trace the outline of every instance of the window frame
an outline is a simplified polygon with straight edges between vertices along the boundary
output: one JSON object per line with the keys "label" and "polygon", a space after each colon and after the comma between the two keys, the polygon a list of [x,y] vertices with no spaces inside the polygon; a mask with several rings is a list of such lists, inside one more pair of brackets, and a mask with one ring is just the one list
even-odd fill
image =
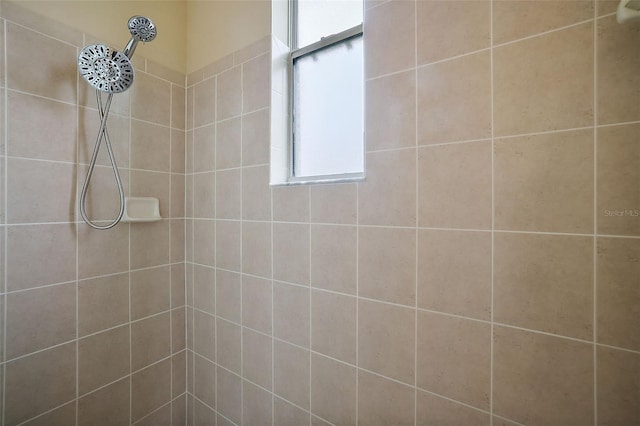
{"label": "window frame", "polygon": [[[295,122],[294,111],[295,85],[294,62],[299,58],[313,54],[326,48],[347,42],[352,39],[360,37],[364,40],[364,25],[361,23],[338,33],[328,35],[313,43],[298,49],[298,33],[297,29],[298,23],[297,10],[298,0],[289,0],[288,35],[290,48],[287,67],[288,81],[288,150],[289,154],[288,165],[289,170],[287,184],[326,183],[332,183],[363,181],[365,177],[366,163],[365,136],[363,127],[362,141],[363,167],[362,172],[341,173],[325,175],[295,176],[295,137],[294,126]],[[362,72],[363,81],[363,92],[362,115],[363,125],[365,120],[364,79],[364,68]],[[360,1],[364,10],[364,0]]]}

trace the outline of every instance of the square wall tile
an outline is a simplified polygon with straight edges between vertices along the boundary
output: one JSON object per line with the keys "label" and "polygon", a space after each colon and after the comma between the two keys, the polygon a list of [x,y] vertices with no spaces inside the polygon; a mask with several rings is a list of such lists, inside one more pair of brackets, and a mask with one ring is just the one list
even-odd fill
{"label": "square wall tile", "polygon": [[100,278],[78,281],[78,333],[79,337],[129,322],[129,273],[124,273]]}
{"label": "square wall tile", "polygon": [[216,206],[216,172],[205,172],[201,173],[193,174],[193,215],[195,218],[210,219],[215,218]]}
{"label": "square wall tile", "polygon": [[357,299],[354,297],[313,290],[311,296],[311,346],[312,350],[351,364],[356,364],[356,351],[357,341],[356,337],[357,325]]}
{"label": "square wall tile", "polygon": [[357,228],[353,226],[311,225],[310,283],[312,287],[321,288],[351,294],[356,294],[357,272]]}
{"label": "square wall tile", "polygon": [[594,392],[594,356],[593,345],[552,336],[497,326],[494,330],[493,393],[493,409],[495,414],[525,424],[547,425],[552,424],[590,424],[594,422],[593,396]]}
{"label": "square wall tile", "polygon": [[76,283],[40,288],[22,292],[7,294],[6,299],[6,358],[10,359],[68,341],[75,339],[76,335]]}
{"label": "square wall tile", "polygon": [[597,98],[598,124],[610,124],[640,120],[640,105],[635,101],[640,95],[640,76],[637,72],[640,66],[640,58],[636,55],[627,54],[640,42],[640,29],[634,25],[619,25],[613,15],[597,21]]}
{"label": "square wall tile", "polygon": [[365,78],[371,78],[390,73],[407,69],[415,66],[415,4],[411,1],[390,1],[377,7],[365,10],[364,23],[365,50],[364,54],[365,62]]}
{"label": "square wall tile", "polygon": [[580,25],[495,48],[493,57],[494,67],[494,91],[493,95],[495,136],[504,136],[582,127],[593,124],[594,107],[593,103],[594,75],[593,22]]}
{"label": "square wall tile", "polygon": [[640,418],[640,407],[637,403],[640,392],[640,354],[603,347],[598,347],[597,354],[597,392],[598,424],[607,425],[615,425],[632,424]]}
{"label": "square wall tile", "polygon": [[215,314],[216,294],[216,279],[215,275],[216,271],[214,268],[206,267],[198,265],[193,265],[193,307],[213,315]]}
{"label": "square wall tile", "polygon": [[168,359],[151,366],[132,375],[131,379],[132,399],[131,403],[132,421],[136,421],[160,407],[171,400],[170,390],[171,372],[171,360]]}
{"label": "square wall tile", "polygon": [[186,92],[185,88],[177,85],[172,85],[171,90],[171,103],[172,107],[171,116],[171,127],[177,129],[185,130],[185,124],[186,116],[185,112],[186,100]]}
{"label": "square wall tile", "polygon": [[474,54],[419,68],[417,76],[418,92],[418,145],[458,141],[483,139],[491,137],[491,56],[488,51]]}
{"label": "square wall tile", "polygon": [[241,183],[241,171],[237,168],[232,170],[220,171],[216,172],[215,193],[216,219],[241,219],[241,202],[242,198]]}
{"label": "square wall tile", "polygon": [[259,385],[266,389],[271,389],[272,385],[272,368],[273,364],[272,357],[272,338],[245,328],[242,331],[242,365],[243,377],[250,381]]}
{"label": "square wall tile", "polygon": [[161,171],[170,171],[171,153],[171,132],[169,128],[163,126],[134,119],[131,122],[131,168]]}
{"label": "square wall tile", "polygon": [[409,384],[414,384],[415,338],[415,309],[382,303],[367,301],[360,299],[358,303],[358,363],[359,367],[366,369]]}
{"label": "square wall tile", "polygon": [[418,235],[418,307],[441,312],[484,320],[489,320],[491,316],[491,284],[492,280],[491,237],[490,232],[423,230],[419,230]]}
{"label": "square wall tile", "polygon": [[[187,173],[192,172],[190,171],[196,172],[211,171],[215,170],[215,125],[211,124],[193,130],[193,156],[192,158],[188,155],[187,162]],[[192,170],[189,166],[191,162],[192,166]],[[187,154],[190,152],[187,149]]]}
{"label": "square wall tile", "polygon": [[249,166],[265,164],[269,163],[269,157],[270,141],[269,137],[270,131],[270,116],[268,108],[247,114],[242,116],[242,141],[241,146],[242,166]]}
{"label": "square wall tile", "polygon": [[407,305],[415,307],[416,295],[416,230],[406,229],[371,227],[360,227],[358,235],[358,295],[369,298]]}
{"label": "square wall tile", "polygon": [[[211,361],[215,361],[215,353],[216,331],[215,318],[211,315],[195,310],[193,312],[193,350],[199,355],[205,357]],[[187,317],[189,320],[189,311],[187,311]]]}
{"label": "square wall tile", "polygon": [[[76,229],[75,225],[62,224],[58,225],[36,225],[7,227],[7,243],[6,261],[7,267],[7,291],[30,288],[42,285],[75,280],[76,264]],[[32,259],[38,259],[38,267],[34,268]]]}
{"label": "square wall tile", "polygon": [[573,236],[506,233],[496,233],[494,239],[494,321],[505,324],[586,340],[593,340],[593,310],[594,306],[593,293],[593,238]]}
{"label": "square wall tile", "polygon": [[241,221],[216,220],[216,265],[219,268],[240,272],[241,268],[241,244],[242,240],[241,231]]}
{"label": "square wall tile", "polygon": [[[171,350],[172,354],[184,350],[186,347],[186,308],[182,307],[171,310],[170,316],[171,314]],[[174,388],[175,390],[180,388]]]}
{"label": "square wall tile", "polygon": [[18,424],[75,398],[76,394],[76,343],[72,342],[6,363],[4,402],[4,415],[6,424]]}
{"label": "square wall tile", "polygon": [[272,422],[272,394],[246,381],[243,381],[243,423],[248,425],[271,424]]}
{"label": "square wall tile", "polygon": [[494,147],[494,165],[495,229],[578,233],[593,233],[594,173],[593,130],[579,130],[502,139],[496,140]]}
{"label": "square wall tile", "polygon": [[[216,391],[217,397],[217,403],[216,410],[222,415],[233,422],[232,424],[240,424],[242,412],[242,385],[240,377],[223,369],[218,367],[216,370],[217,380],[217,387]],[[220,416],[216,424],[221,425]]]}
{"label": "square wall tile", "polygon": [[410,425],[415,423],[415,391],[412,387],[359,370],[358,375],[358,426]]}
{"label": "square wall tile", "polygon": [[263,166],[242,168],[242,219],[247,220],[271,220],[272,208],[271,195],[272,191],[269,185],[269,165]]}
{"label": "square wall tile", "polygon": [[[75,162],[76,158],[78,122],[78,114],[75,106],[60,102],[12,91],[7,91],[7,115],[9,119],[6,124],[7,132],[7,155],[12,156],[71,162]],[[95,142],[95,133],[91,142]],[[34,126],[35,121],[38,125]]]}
{"label": "square wall tile", "polygon": [[[460,55],[490,47],[491,1],[417,1],[417,36],[418,44],[417,48],[418,64],[424,64]],[[450,24],[456,21],[456,25]]]}
{"label": "square wall tile", "polygon": [[360,224],[396,226],[415,226],[416,222],[415,206],[416,202],[416,153],[414,149],[368,153],[366,157],[367,170],[366,181],[358,183],[358,219]]}
{"label": "square wall tile", "polygon": [[280,341],[274,340],[274,393],[297,405],[302,408],[308,410],[310,404],[309,400],[310,390],[310,358],[309,351],[288,344]]}
{"label": "square wall tile", "polygon": [[309,222],[309,195],[311,185],[300,185],[298,186],[282,186],[273,188],[273,221],[300,222]]}
{"label": "square wall tile", "polygon": [[7,223],[70,222],[74,221],[76,200],[74,191],[76,180],[77,168],[74,164],[9,158],[6,165],[7,207]]}
{"label": "square wall tile", "polygon": [[417,347],[417,386],[424,389],[485,410],[489,410],[491,373],[491,324],[426,312],[418,312]]}
{"label": "square wall tile", "polygon": [[354,425],[356,420],[357,371],[355,367],[349,366],[319,355],[313,354],[311,358],[311,412],[335,424]]}
{"label": "square wall tile", "polygon": [[199,264],[213,267],[215,264],[215,221],[211,220],[193,220],[193,246],[194,252],[193,257],[193,261]]}
{"label": "square wall tile", "polygon": [[297,345],[307,347],[309,346],[310,300],[310,290],[304,287],[275,282],[273,289],[273,333],[274,337],[290,342]]}
{"label": "square wall tile", "polygon": [[216,129],[216,169],[225,169],[241,166],[241,139],[242,135],[241,130],[241,119],[239,117],[223,121],[217,124]]}
{"label": "square wall tile", "polygon": [[[490,416],[486,413],[435,395],[418,390],[416,402],[417,403],[416,422],[420,425],[465,425],[490,426]],[[498,425],[495,420],[493,425]]]}
{"label": "square wall tile", "polygon": [[269,106],[270,98],[270,78],[271,54],[263,54],[242,64],[242,112],[245,113],[255,111]]}
{"label": "square wall tile", "polygon": [[271,227],[271,223],[242,222],[242,262],[243,272],[267,278],[271,278],[272,272],[272,248]]}
{"label": "square wall tile", "polygon": [[275,395],[273,399],[274,411],[273,416],[275,425],[305,425],[310,423],[310,416],[309,412],[303,410]]}
{"label": "square wall tile", "polygon": [[[74,424],[76,417],[76,401],[71,402],[35,418],[22,425],[27,426],[63,426],[71,424]],[[126,395],[127,399],[128,401],[128,395]]]}
{"label": "square wall tile", "polygon": [[[6,84],[8,88],[41,96],[71,103],[75,103],[77,94],[77,51],[75,47],[9,22],[6,26]],[[50,84],[54,80],[58,84]],[[26,56],[25,52],[32,53]]]}
{"label": "square wall tile", "polygon": [[310,257],[310,225],[298,224],[274,223],[273,227],[274,279],[298,284],[309,285]]}
{"label": "square wall tile", "polygon": [[266,334],[271,334],[272,328],[272,281],[247,275],[243,275],[242,280],[242,307],[243,311],[242,320],[243,325]]}
{"label": "square wall tile", "polygon": [[242,357],[242,344],[241,327],[237,325],[218,318],[216,321],[216,336],[217,342],[216,361],[218,365],[237,374],[241,374]]}
{"label": "square wall tile", "polygon": [[216,78],[211,78],[200,82],[193,87],[194,103],[194,127],[198,127],[212,123],[215,121],[216,109],[215,101],[216,97]]}
{"label": "square wall tile", "polygon": [[492,165],[490,141],[437,146],[418,149],[419,180],[418,185],[418,219],[420,227],[487,229],[491,229],[492,199]]}
{"label": "square wall tile", "polygon": [[240,321],[242,309],[241,305],[242,299],[242,287],[240,274],[233,272],[216,269],[216,315],[227,320],[239,323]]}
{"label": "square wall tile", "polygon": [[366,83],[366,89],[367,103],[365,120],[366,124],[366,147],[367,151],[408,147],[416,146],[416,72],[412,70],[371,80]]}
{"label": "square wall tile", "polygon": [[640,286],[638,286],[638,277],[640,277],[640,243],[640,239],[604,238],[598,238],[597,243],[597,333],[597,339],[599,343],[640,351],[640,337],[638,330],[640,319],[638,315],[638,306],[640,306]]}
{"label": "square wall tile", "polygon": [[355,224],[357,219],[356,215],[357,205],[357,184],[351,183],[338,184],[316,185],[310,187],[310,222],[316,223]]}
{"label": "square wall tile", "polygon": [[170,223],[167,219],[156,222],[139,224],[131,227],[131,268],[135,269],[167,264],[169,263],[169,258]]}
{"label": "square wall tile", "polygon": [[131,102],[131,117],[143,120],[166,126],[170,126],[171,112],[170,108],[171,90],[171,83],[143,72],[137,72],[135,83],[132,87]]}
{"label": "square wall tile", "polygon": [[494,45],[503,43],[531,36],[594,18],[594,0],[580,1],[546,1],[542,2],[530,1],[520,1],[498,0],[493,2],[493,29]]}
{"label": "square wall tile", "polygon": [[130,276],[131,290],[131,310],[132,320],[150,316],[170,309],[170,280],[171,278],[169,265],[157,268],[154,268],[136,271],[132,271]]}
{"label": "square wall tile", "polygon": [[78,400],[78,424],[101,424],[122,425],[130,423],[130,378],[125,378],[106,387],[83,397]]}
{"label": "square wall tile", "polygon": [[640,130],[640,125],[634,124],[597,128],[597,216],[598,234],[640,236],[640,193],[637,188],[640,181],[640,144],[637,143]]}
{"label": "square wall tile", "polygon": [[219,121],[240,115],[242,111],[242,78],[241,67],[238,66],[223,72],[217,76],[216,109],[216,120]]}
{"label": "square wall tile", "polygon": [[179,263],[171,265],[171,304],[172,308],[184,306],[185,304],[185,276],[186,272],[184,263]]}
{"label": "square wall tile", "polygon": [[78,377],[79,394],[83,395],[131,373],[130,352],[130,337],[129,328],[127,325],[93,335],[78,341]]}
{"label": "square wall tile", "polygon": [[193,373],[194,381],[194,387],[193,391],[194,395],[206,404],[212,407],[216,407],[216,366],[208,360],[197,355],[194,355],[194,369]]}
{"label": "square wall tile", "polygon": [[170,328],[170,313],[165,313],[131,323],[131,366],[133,371],[141,369],[170,355],[171,351]]}

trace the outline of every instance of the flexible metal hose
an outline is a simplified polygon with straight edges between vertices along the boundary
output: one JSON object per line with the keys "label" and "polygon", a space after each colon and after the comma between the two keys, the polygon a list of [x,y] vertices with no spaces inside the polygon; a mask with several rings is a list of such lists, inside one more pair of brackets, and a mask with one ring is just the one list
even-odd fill
{"label": "flexible metal hose", "polygon": [[[80,213],[84,221],[91,227],[98,230],[106,230],[111,228],[118,224],[123,216],[125,208],[125,196],[123,187],[110,140],[107,128],[107,120],[113,96],[113,92],[109,94],[106,102],[103,106],[101,92],[96,89],[96,97],[100,119],[100,127],[86,177],[82,189],[80,199]],[[118,188],[120,200],[120,208],[118,216],[110,223],[104,226],[98,225],[91,221],[86,212],[86,198],[89,185],[94,169],[101,144],[104,139]]]}

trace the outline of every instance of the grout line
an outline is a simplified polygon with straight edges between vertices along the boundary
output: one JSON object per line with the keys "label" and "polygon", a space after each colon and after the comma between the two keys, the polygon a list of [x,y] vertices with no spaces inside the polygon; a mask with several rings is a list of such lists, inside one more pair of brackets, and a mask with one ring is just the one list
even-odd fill
{"label": "grout line", "polygon": [[[311,224],[308,225],[308,239],[309,243],[308,247],[309,263],[308,271],[309,313],[309,390],[308,394],[309,400],[309,412],[312,413],[313,407],[312,402],[312,378],[313,364],[312,359],[313,351],[312,353],[313,343],[312,334],[313,326],[313,314],[312,316],[313,308],[313,288],[311,287],[312,277],[311,271],[312,255],[312,239]],[[308,221],[310,221],[311,213],[311,185],[307,185],[306,192],[307,190],[307,195]],[[313,426],[312,418],[313,414],[309,418],[310,426]]]}
{"label": "grout line", "polygon": [[[2,330],[2,362],[0,369],[2,373],[1,386],[0,390],[2,394],[0,398],[2,405],[2,409],[0,415],[0,424],[5,425],[6,390],[6,369],[7,327],[7,303],[8,299],[6,295],[8,287],[8,264],[7,260],[8,256],[8,230],[7,226],[3,225],[0,231],[3,238],[2,244],[3,248],[2,258],[0,261],[3,268],[2,275],[3,282],[1,289],[4,294],[0,297],[0,301],[2,309],[2,324],[0,327]],[[0,119],[4,122],[3,131],[4,145],[2,148],[2,154],[6,157],[2,159],[2,178],[3,176],[2,188],[4,192],[2,195],[2,223],[5,224],[7,215],[8,205],[8,185],[7,180],[8,172],[8,162],[6,156],[7,152],[8,126],[6,125],[8,121],[8,99],[5,80],[5,86],[2,96],[3,111]],[[7,75],[7,51],[6,47],[7,33],[7,20],[0,19],[3,24],[2,30],[3,34],[2,42],[3,74],[5,79]]]}
{"label": "grout line", "polygon": [[356,394],[355,409],[356,407],[355,421],[356,425],[359,424],[359,387],[360,389],[358,367],[360,363],[359,342],[359,307],[360,303],[359,296],[359,290],[360,272],[359,268],[360,248],[360,214],[359,210],[360,188],[361,185],[359,183],[355,185],[356,193],[356,291],[355,295],[356,303],[356,331],[355,335],[356,339],[355,344],[356,360],[355,358],[356,376]]}
{"label": "grout line", "polygon": [[275,364],[275,323],[274,319],[275,303],[274,304],[275,299],[274,295],[275,291],[274,270],[275,266],[274,257],[274,221],[273,223],[274,211],[273,187],[269,186],[268,190],[269,190],[270,216],[269,215],[270,223],[270,245],[271,267],[270,275],[271,291],[271,334],[270,338],[271,344],[271,378],[272,400],[272,425],[275,425],[275,395],[276,391],[275,386],[275,377],[276,373]]}
{"label": "grout line", "polygon": [[[594,419],[594,425],[598,426],[597,369],[597,342],[598,338],[597,329],[597,267],[598,255],[597,257],[598,212],[597,203],[598,205],[597,185],[598,169],[597,165],[598,137],[597,127],[598,123],[598,100],[597,96],[598,92],[597,77],[597,47],[598,39],[597,35],[598,21],[596,20],[593,25],[593,80],[594,84],[593,97],[593,123],[594,127],[593,136],[593,172],[593,189],[594,193],[593,200],[593,207],[594,211],[593,216],[594,228],[593,233],[595,237],[593,239],[593,337],[593,401],[594,409],[593,413]],[[594,17],[597,18],[597,11],[598,7],[597,3],[594,8]]]}
{"label": "grout line", "polygon": [[[241,413],[240,420],[240,424],[244,425],[244,389],[245,387],[243,382],[244,374],[244,347],[243,330],[240,326],[240,379],[241,383],[240,392],[240,409]],[[240,66],[241,104],[241,111],[244,111],[244,64]],[[242,274],[240,274],[240,324],[243,324],[243,290],[244,282]],[[240,212],[239,214],[240,220],[243,216],[243,199],[242,195],[243,181],[243,175],[242,170],[239,172],[240,178],[240,194],[239,198],[240,208]],[[240,141],[239,145],[240,153],[240,165],[242,168],[243,162],[242,150],[243,142],[243,131],[242,118],[240,118]],[[242,253],[243,243],[243,237],[242,224],[240,221],[240,271],[243,271]],[[217,131],[216,133],[216,148],[217,146]],[[216,163],[218,160],[216,150]]]}
{"label": "grout line", "polygon": [[501,47],[532,39],[568,29],[596,21],[593,17],[585,20],[564,26],[556,28],[528,36],[514,40],[493,45],[493,47]]}
{"label": "grout line", "polygon": [[419,275],[419,222],[420,166],[418,154],[419,134],[418,120],[419,106],[418,100],[419,96],[418,83],[418,46],[420,42],[418,35],[418,4],[417,0],[414,4],[414,71],[413,69],[415,103],[414,126],[414,146],[415,190],[415,226],[414,237],[415,241],[414,294],[414,361],[414,402],[414,410],[413,414],[414,420],[414,426],[418,426],[418,393],[417,389],[418,379],[418,308],[418,294],[419,289],[418,285]]}
{"label": "grout line", "polygon": [[[45,37],[59,42],[72,47],[79,49],[80,47],[73,44],[68,41],[54,37],[50,35],[25,25],[21,23],[4,18],[5,22],[5,29],[8,23],[23,28],[38,34]],[[5,72],[5,76],[7,75]],[[84,39],[84,33],[83,36]],[[6,36],[5,39],[6,41]],[[6,53],[6,48],[5,51]],[[5,63],[6,65],[6,60]]]}
{"label": "grout line", "polygon": [[[169,339],[170,355],[171,359],[169,368],[170,372],[170,399],[169,404],[170,426],[173,422],[173,405],[171,400],[173,397],[173,382],[174,376],[173,355],[174,351],[173,334],[173,290],[173,276],[170,266],[168,271],[169,277]],[[169,138],[169,198],[168,196],[169,204],[167,209],[171,218],[173,217],[172,206],[173,206],[172,189],[173,151],[173,126],[174,116],[173,105],[174,101],[173,96],[173,85],[169,85],[169,97],[170,103],[169,112],[170,116],[169,121],[170,125]],[[169,262],[171,265],[171,260],[174,255],[172,246],[173,226],[173,220],[169,219]]]}
{"label": "grout line", "polygon": [[494,358],[495,354],[494,341],[494,322],[495,302],[494,297],[495,273],[495,153],[495,118],[494,95],[495,86],[494,83],[494,76],[495,72],[494,65],[494,38],[493,1],[489,1],[489,5],[490,11],[489,15],[490,19],[490,76],[491,97],[490,101],[491,105],[491,255],[491,290],[490,313],[490,369],[489,398],[489,425],[493,426],[494,398]]}

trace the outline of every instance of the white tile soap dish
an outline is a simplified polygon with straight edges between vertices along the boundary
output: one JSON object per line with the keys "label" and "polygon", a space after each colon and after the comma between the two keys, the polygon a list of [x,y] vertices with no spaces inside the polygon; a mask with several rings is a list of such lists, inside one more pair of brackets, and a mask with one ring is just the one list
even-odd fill
{"label": "white tile soap dish", "polygon": [[125,210],[121,222],[146,222],[159,221],[161,218],[159,210],[159,199],[152,197],[125,197]]}

